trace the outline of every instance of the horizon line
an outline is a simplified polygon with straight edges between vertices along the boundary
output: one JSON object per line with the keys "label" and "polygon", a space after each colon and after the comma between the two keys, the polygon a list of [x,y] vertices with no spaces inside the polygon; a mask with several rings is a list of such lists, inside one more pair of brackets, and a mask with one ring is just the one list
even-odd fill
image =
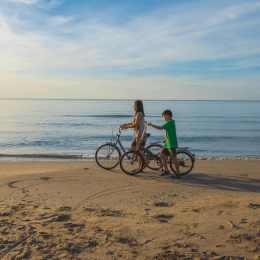
{"label": "horizon line", "polygon": [[[95,98],[91,99],[77,98],[73,99],[59,98],[0,98],[0,100],[122,100],[129,101],[133,101],[136,99],[101,99]],[[220,100],[208,99],[187,99],[189,100],[181,99],[146,99],[142,99],[142,101],[260,101],[260,100],[256,99],[248,99],[234,100],[224,99]]]}

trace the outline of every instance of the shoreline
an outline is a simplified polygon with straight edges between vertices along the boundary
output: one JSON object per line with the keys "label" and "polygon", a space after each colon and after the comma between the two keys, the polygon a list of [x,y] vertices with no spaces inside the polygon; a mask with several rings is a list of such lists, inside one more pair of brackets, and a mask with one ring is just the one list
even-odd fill
{"label": "shoreline", "polygon": [[[95,161],[95,155],[70,155],[48,154],[0,154],[0,162],[3,161],[12,161],[12,162],[25,160],[26,161],[76,161]],[[249,155],[227,156],[196,156],[195,154],[195,161],[208,160],[260,160],[260,155]]]}

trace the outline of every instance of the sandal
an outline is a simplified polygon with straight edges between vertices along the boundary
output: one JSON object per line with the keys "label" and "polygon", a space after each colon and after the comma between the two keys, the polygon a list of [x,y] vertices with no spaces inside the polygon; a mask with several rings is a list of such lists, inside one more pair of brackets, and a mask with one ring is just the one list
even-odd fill
{"label": "sandal", "polygon": [[159,175],[162,176],[169,175],[170,174],[169,169],[168,171],[164,171]]}
{"label": "sandal", "polygon": [[170,177],[172,178],[181,178],[181,174],[176,174],[175,172],[175,174]]}

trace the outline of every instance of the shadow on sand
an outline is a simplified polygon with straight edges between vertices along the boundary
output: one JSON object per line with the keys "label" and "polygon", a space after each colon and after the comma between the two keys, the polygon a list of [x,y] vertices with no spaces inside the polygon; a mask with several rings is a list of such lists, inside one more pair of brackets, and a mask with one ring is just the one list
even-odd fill
{"label": "shadow on sand", "polygon": [[237,192],[240,191],[260,193],[260,179],[254,179],[249,177],[241,176],[218,176],[209,174],[201,173],[191,173],[183,176],[179,179],[174,178],[170,178],[167,176],[159,176],[158,171],[153,172],[149,171],[149,172],[140,173],[129,177],[144,179],[148,180],[152,180],[160,182],[174,183],[178,183],[178,185],[189,186],[194,186],[204,188],[220,190],[233,191]]}

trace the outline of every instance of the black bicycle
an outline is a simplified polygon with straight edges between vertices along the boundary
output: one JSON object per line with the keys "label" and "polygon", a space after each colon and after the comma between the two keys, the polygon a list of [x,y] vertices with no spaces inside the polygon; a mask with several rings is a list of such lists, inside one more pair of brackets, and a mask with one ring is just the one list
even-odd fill
{"label": "black bicycle", "polygon": [[[130,175],[134,175],[142,171],[145,164],[145,160],[144,155],[150,162],[147,167],[154,170],[158,170],[162,169],[162,165],[161,160],[159,156],[159,153],[163,146],[160,143],[162,142],[152,143],[149,147],[143,147],[138,144],[137,149],[128,151],[123,154],[120,159],[120,167],[125,173]],[[177,159],[179,164],[180,174],[183,175],[187,174],[193,169],[195,161],[195,154],[193,154],[187,149],[190,147],[182,147],[177,149]],[[175,167],[171,157],[167,157],[167,163],[169,163],[171,170],[176,173]],[[144,132],[147,130],[145,126]],[[143,154],[139,152],[143,150]]]}
{"label": "black bicycle", "polygon": [[[124,130],[122,126],[117,127],[118,132],[116,135],[117,137],[115,141],[112,141],[112,140],[114,136],[114,132],[115,128],[113,129],[112,130],[112,137],[111,142],[106,143],[102,145],[96,150],[95,157],[96,162],[101,168],[109,170],[114,168],[119,164],[122,153],[125,153],[126,151],[123,145],[120,140],[121,132],[121,130]],[[146,147],[146,149],[152,152],[152,153],[159,154],[160,151],[162,146],[161,146],[159,142],[149,143]],[[155,170],[159,169],[158,167],[157,160],[149,159],[150,161],[149,165],[147,167],[153,170]],[[149,135],[151,134],[147,133],[147,137],[151,136]]]}

